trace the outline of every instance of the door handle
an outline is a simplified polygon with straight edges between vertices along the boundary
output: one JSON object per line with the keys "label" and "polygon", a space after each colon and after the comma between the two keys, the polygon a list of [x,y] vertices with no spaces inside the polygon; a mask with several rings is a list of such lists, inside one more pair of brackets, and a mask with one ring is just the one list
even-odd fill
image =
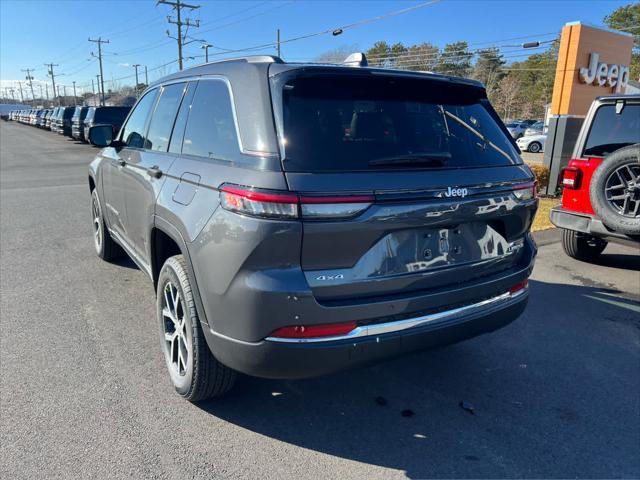
{"label": "door handle", "polygon": [[151,177],[156,178],[160,178],[163,174],[162,170],[156,165],[153,166],[147,169],[147,172]]}
{"label": "door handle", "polygon": [[123,167],[126,166],[126,162],[124,159],[120,158],[114,158],[116,159],[112,159],[113,163],[114,163],[119,166]]}

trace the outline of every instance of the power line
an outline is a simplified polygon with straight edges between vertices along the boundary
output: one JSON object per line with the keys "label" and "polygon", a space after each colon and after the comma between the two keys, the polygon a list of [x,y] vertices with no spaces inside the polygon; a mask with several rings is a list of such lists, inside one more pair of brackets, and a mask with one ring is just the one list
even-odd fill
{"label": "power line", "polygon": [[[200,5],[192,5],[184,3],[179,0],[172,1],[170,0],[158,0],[157,4],[163,4],[172,6],[174,11],[176,12],[176,20],[169,16],[166,17],[169,24],[175,24],[177,27],[177,37],[172,37],[167,29],[167,36],[176,40],[178,45],[178,56],[179,70],[183,70],[183,44],[189,27],[199,27],[199,20],[193,22],[188,18],[183,21],[181,16],[183,7],[191,10],[191,11],[199,9]],[[187,28],[183,37],[182,30],[183,25],[187,27]]]}

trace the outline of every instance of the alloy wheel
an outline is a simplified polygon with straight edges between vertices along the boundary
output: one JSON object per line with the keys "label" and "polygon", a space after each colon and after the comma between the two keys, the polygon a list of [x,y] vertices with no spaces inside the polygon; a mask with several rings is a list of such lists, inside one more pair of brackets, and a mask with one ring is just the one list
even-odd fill
{"label": "alloy wheel", "polygon": [[97,195],[94,195],[92,199],[92,214],[93,220],[94,238],[95,248],[99,253],[102,246],[102,223],[101,212],[99,202]]}
{"label": "alloy wheel", "polygon": [[190,338],[185,320],[185,312],[182,298],[178,289],[174,286],[172,282],[168,281],[163,288],[162,311],[163,323],[163,329],[165,352],[171,366],[178,375],[183,376],[188,372],[188,365],[192,351]]}
{"label": "alloy wheel", "polygon": [[640,164],[627,164],[621,166],[612,172],[607,179],[605,186],[605,195],[607,200],[618,213],[626,217],[636,218],[640,217]]}

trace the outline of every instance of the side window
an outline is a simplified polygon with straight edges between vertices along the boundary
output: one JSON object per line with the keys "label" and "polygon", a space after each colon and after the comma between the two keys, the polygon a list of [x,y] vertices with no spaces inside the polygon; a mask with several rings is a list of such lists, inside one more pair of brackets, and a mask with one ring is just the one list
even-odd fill
{"label": "side window", "polygon": [[231,100],[228,88],[224,82],[216,80],[200,80],[197,85],[185,131],[182,150],[183,154],[219,159],[233,159],[239,151],[238,140],[233,113]]}
{"label": "side window", "polygon": [[181,153],[185,129],[190,110],[193,97],[197,83],[195,82],[189,82],[186,88],[186,91],[177,116],[171,137],[169,148],[169,152],[179,154]]}
{"label": "side window", "polygon": [[122,131],[121,141],[130,147],[143,148],[144,144],[144,138],[146,121],[157,96],[157,89],[152,90],[154,91],[149,92],[139,101],[128,120]]}
{"label": "side window", "polygon": [[156,151],[166,152],[168,146],[176,115],[185,87],[185,83],[178,83],[163,87],[160,97],[150,122],[149,128],[144,148]]}

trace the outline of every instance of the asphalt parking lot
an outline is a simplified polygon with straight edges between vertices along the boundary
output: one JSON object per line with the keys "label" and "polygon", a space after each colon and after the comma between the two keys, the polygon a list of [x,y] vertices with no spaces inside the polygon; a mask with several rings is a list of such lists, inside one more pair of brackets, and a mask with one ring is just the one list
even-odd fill
{"label": "asphalt parking lot", "polygon": [[[323,378],[292,382],[244,378],[229,397],[192,406],[173,393],[161,354],[154,312],[154,293],[148,278],[128,261],[115,266],[100,261],[93,252],[86,167],[97,150],[61,136],[12,122],[0,122],[0,367],[0,478],[371,478],[640,477],[640,251],[609,245],[598,266],[566,258],[552,233],[542,242],[531,286],[531,300],[525,315],[503,330],[439,350],[413,355],[369,368]],[[462,400],[475,407],[473,414],[458,406]]]}

